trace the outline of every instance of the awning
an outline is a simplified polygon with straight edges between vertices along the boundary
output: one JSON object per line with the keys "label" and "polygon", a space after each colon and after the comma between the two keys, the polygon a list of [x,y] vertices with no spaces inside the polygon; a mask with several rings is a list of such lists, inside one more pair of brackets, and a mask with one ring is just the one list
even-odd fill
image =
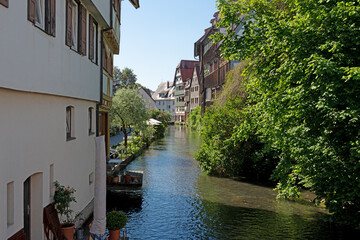
{"label": "awning", "polygon": [[160,125],[162,122],[152,118],[151,118],[145,122],[147,123],[145,124],[150,125]]}

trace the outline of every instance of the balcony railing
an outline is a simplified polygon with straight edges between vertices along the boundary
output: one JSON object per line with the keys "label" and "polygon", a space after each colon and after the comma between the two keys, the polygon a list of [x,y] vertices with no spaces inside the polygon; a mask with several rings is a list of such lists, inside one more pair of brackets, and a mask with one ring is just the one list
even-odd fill
{"label": "balcony railing", "polygon": [[218,73],[217,68],[216,70],[205,76],[205,81],[204,86],[205,88],[209,88],[214,87],[218,85]]}

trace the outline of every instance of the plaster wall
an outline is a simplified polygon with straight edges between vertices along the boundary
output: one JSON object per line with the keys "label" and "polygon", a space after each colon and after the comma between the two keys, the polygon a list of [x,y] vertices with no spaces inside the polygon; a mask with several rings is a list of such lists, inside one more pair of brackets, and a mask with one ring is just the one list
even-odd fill
{"label": "plaster wall", "polygon": [[147,94],[141,87],[138,91],[138,92],[141,97],[145,102],[145,105],[146,109],[151,109],[158,110],[157,106],[156,106],[155,102],[152,98],[152,97],[149,96],[149,94]]}
{"label": "plaster wall", "polygon": [[[110,24],[110,3],[113,1],[109,0],[91,0],[92,1],[105,20],[108,24],[109,26]],[[86,1],[90,1],[90,0],[86,0]],[[121,5],[121,0],[120,3]]]}
{"label": "plaster wall", "polygon": [[[0,5],[0,50],[1,54],[0,59],[0,86],[6,88],[17,90],[51,94],[95,101],[99,101],[100,95],[99,87],[100,71],[99,66],[91,62],[88,58],[88,54],[82,56],[65,45],[65,6],[66,1],[56,1],[56,37],[50,36],[27,20],[27,1],[9,1],[9,9]],[[93,0],[106,14],[106,8],[109,8],[109,4],[101,4],[102,0]],[[100,42],[98,42],[98,62],[100,62]],[[87,39],[88,37],[88,23],[87,25]]]}
{"label": "plaster wall", "polygon": [[[0,116],[0,214],[0,239],[6,239],[24,227],[23,222],[23,183],[28,177],[41,175],[42,183],[35,183],[41,188],[35,193],[38,197],[40,189],[42,198],[42,205],[37,207],[37,212],[52,201],[51,186],[51,179],[56,180],[65,186],[69,185],[77,190],[75,194],[77,202],[71,207],[75,212],[79,212],[83,209],[92,201],[94,194],[93,183],[89,183],[89,175],[95,171],[95,135],[89,135],[88,124],[88,107],[96,108],[96,102],[41,94],[16,91],[0,88],[0,108],[2,112]],[[66,108],[69,104],[74,107],[74,116],[75,140],[66,141]],[[8,226],[7,219],[7,186],[9,182],[14,182],[14,222]],[[36,228],[36,236],[43,235],[42,222],[33,224]]]}

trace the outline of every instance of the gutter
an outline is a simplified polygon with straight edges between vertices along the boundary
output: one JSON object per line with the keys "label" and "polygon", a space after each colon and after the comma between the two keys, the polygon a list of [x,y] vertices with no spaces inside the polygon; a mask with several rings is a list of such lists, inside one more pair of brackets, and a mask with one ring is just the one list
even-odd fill
{"label": "gutter", "polygon": [[99,108],[102,104],[103,100],[103,48],[104,42],[103,38],[104,32],[111,30],[112,30],[112,27],[110,27],[101,30],[100,41],[100,80],[100,96],[99,101],[96,107],[96,115],[97,113],[96,122],[96,136],[99,136]]}

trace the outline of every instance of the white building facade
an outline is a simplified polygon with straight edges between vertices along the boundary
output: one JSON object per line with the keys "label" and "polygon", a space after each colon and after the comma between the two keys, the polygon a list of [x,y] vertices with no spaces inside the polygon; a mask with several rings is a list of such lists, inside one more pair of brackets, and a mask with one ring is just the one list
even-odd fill
{"label": "white building facade", "polygon": [[138,90],[138,93],[140,97],[144,100],[145,104],[145,108],[148,110],[152,109],[157,110],[158,110],[157,106],[156,105],[155,100],[152,98],[151,93],[149,89],[145,89],[142,87],[141,86]]}
{"label": "white building facade", "polygon": [[155,101],[157,109],[163,112],[167,112],[171,114],[171,122],[175,122],[175,98],[174,94],[175,88],[173,85],[168,82],[163,82],[158,86],[157,90],[153,93],[152,97]]}
{"label": "white building facade", "polygon": [[[111,20],[120,8],[120,1],[104,0],[30,0],[26,1],[10,0],[0,0],[0,126],[0,217],[0,239],[7,239],[19,232],[25,232],[27,239],[44,240],[43,223],[43,208],[53,201],[54,192],[53,181],[59,181],[60,184],[73,187],[76,191],[75,195],[77,202],[71,206],[75,213],[82,212],[85,219],[91,213],[94,195],[95,147],[95,138],[99,132],[99,109],[103,104],[105,94],[104,84],[110,84],[101,79],[105,44],[102,37],[105,29],[112,31],[115,39],[120,35],[119,23]],[[116,52],[110,39],[105,41],[110,44],[110,54],[105,58],[112,63],[112,54]]]}

